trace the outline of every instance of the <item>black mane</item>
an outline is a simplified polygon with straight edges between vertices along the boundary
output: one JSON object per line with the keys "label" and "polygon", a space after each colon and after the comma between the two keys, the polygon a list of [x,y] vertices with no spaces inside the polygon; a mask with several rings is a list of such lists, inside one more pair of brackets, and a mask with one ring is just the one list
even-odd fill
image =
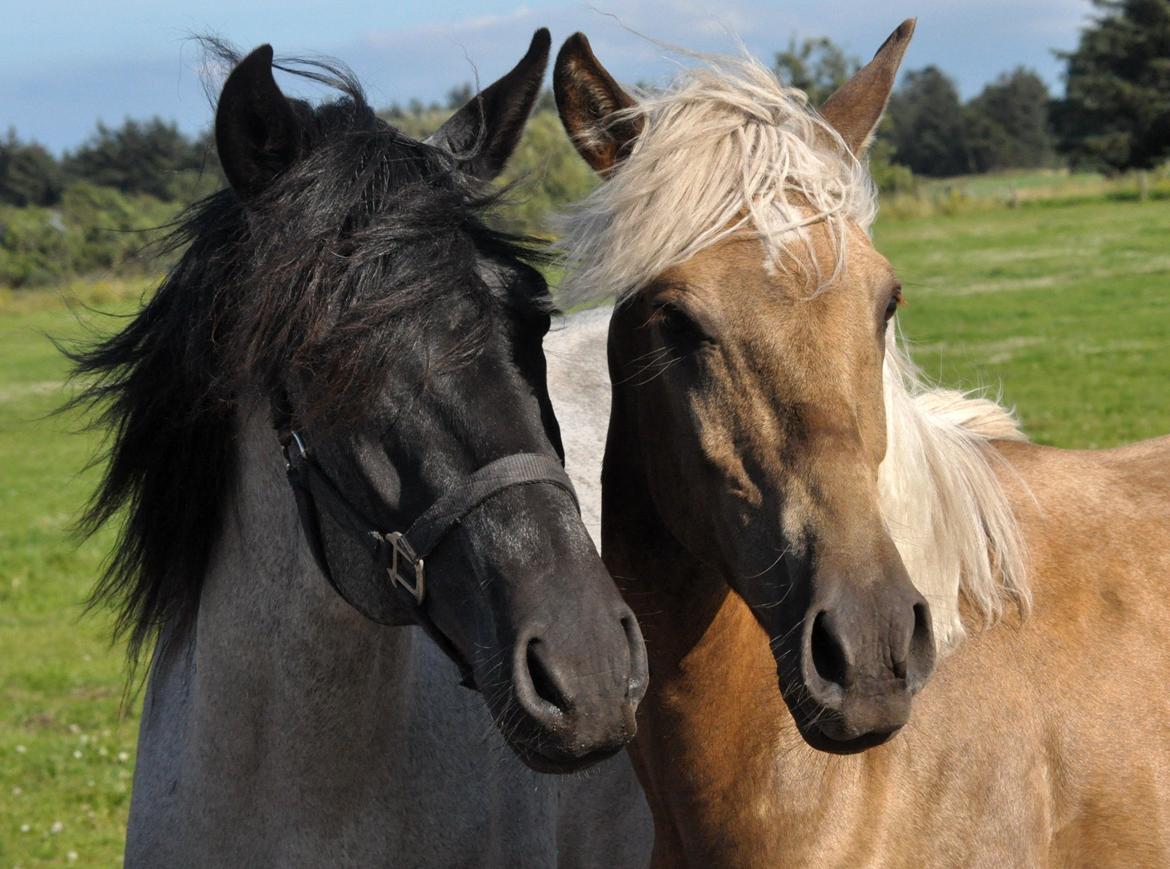
{"label": "black mane", "polygon": [[[411,139],[377,117],[351,74],[333,64],[303,61],[282,69],[335,87],[341,96],[319,107],[293,102],[306,134],[304,156],[245,208],[233,190],[223,190],[192,206],[178,221],[166,245],[184,253],[151,299],[123,331],[68,355],[87,384],[74,403],[98,409],[98,421],[109,429],[108,466],[80,524],[89,534],[126,509],[118,545],[90,601],[118,607],[117,633],[128,634],[132,660],[165,624],[178,634],[190,626],[236,469],[236,408],[247,390],[271,396],[293,370],[310,374],[314,389],[297,408],[300,424],[309,419],[337,422],[369,405],[395,355],[426,352],[425,333],[455,299],[477,305],[476,328],[464,337],[457,353],[434,364],[459,364],[475,357],[504,306],[516,302],[483,282],[476,267],[483,257],[532,263],[542,257],[528,241],[491,229],[486,222],[500,197],[463,174],[447,152]],[[524,299],[524,304],[546,306],[546,297]]]}

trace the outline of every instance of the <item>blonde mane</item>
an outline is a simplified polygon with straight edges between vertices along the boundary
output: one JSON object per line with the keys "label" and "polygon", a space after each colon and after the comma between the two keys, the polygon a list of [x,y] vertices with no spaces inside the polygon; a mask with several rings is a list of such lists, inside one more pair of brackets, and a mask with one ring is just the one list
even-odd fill
{"label": "blonde mane", "polygon": [[[850,152],[838,133],[809,106],[805,93],[785,86],[754,58],[705,58],[702,65],[682,70],[670,88],[645,95],[613,120],[639,118],[644,128],[618,172],[560,218],[560,247],[568,262],[560,300],[571,305],[616,296],[621,303],[659,274],[732,234],[752,233],[761,239],[767,263],[775,263],[794,239],[807,239],[800,227],[824,220],[836,245],[837,269],[843,261],[849,222],[868,232],[877,212],[876,190],[865,166]],[[890,330],[884,373],[889,448],[879,473],[881,511],[914,583],[929,601],[940,649],[949,648],[965,636],[959,612],[960,593],[987,622],[997,619],[1007,598],[1026,611],[1030,605],[1025,546],[993,467],[992,439],[1024,439],[1012,414],[991,400],[927,386]]]}
{"label": "blonde mane", "polygon": [[914,584],[930,604],[936,640],[943,651],[962,641],[964,630],[958,607],[961,592],[987,625],[1000,617],[1005,599],[1013,601],[1023,614],[1031,605],[1024,540],[993,468],[998,454],[988,445],[991,440],[1025,440],[1013,413],[992,400],[927,385],[890,328],[883,374],[887,425],[887,453],[879,469],[879,499],[883,518]]}

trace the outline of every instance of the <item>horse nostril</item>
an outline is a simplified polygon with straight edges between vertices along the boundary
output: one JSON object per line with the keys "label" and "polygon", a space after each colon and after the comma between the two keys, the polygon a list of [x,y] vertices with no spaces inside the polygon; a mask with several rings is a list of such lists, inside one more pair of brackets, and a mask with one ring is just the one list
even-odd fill
{"label": "horse nostril", "polygon": [[645,644],[636,620],[632,613],[621,617],[620,621],[627,640],[628,667],[626,677],[627,699],[636,706],[645,695],[648,679],[648,667]]}
{"label": "horse nostril", "polygon": [[559,686],[544,664],[540,654],[541,641],[536,638],[532,638],[527,645],[525,661],[531,683],[537,697],[563,712],[568,712],[570,704]]}
{"label": "horse nostril", "polygon": [[914,623],[912,645],[919,643],[927,639],[932,632],[931,627],[931,621],[928,606],[924,603],[918,603],[913,606],[914,616]]}
{"label": "horse nostril", "polygon": [[846,651],[842,643],[833,630],[826,611],[820,611],[815,618],[810,639],[810,650],[815,671],[825,681],[846,688],[850,686],[853,680]]}
{"label": "horse nostril", "polygon": [[905,676],[911,693],[916,693],[926,681],[933,669],[935,658],[935,650],[933,632],[929,609],[925,601],[914,604],[914,624],[911,637]]}

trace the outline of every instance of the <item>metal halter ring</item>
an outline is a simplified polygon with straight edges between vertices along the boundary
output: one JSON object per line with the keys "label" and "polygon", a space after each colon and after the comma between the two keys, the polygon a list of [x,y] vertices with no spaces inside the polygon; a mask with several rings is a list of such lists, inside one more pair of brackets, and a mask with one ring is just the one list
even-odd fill
{"label": "metal halter ring", "polygon": [[294,445],[299,453],[299,457],[303,460],[308,459],[308,450],[298,432],[294,430],[288,432],[287,438],[283,440],[282,445],[285,460],[286,468],[292,468],[292,463],[289,448]]}
{"label": "metal halter ring", "polygon": [[[392,559],[387,571],[392,583],[402,587],[413,595],[417,603],[421,606],[425,593],[425,572],[424,559],[417,556],[412,547],[401,532],[390,532],[383,535],[385,540],[390,544],[392,551]],[[414,576],[414,585],[400,572],[400,559],[410,563]]]}

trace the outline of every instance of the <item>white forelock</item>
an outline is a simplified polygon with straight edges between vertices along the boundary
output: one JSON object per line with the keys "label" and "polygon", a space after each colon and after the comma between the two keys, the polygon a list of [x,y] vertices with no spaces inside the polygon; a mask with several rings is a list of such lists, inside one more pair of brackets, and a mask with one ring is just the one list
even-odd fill
{"label": "white forelock", "polygon": [[836,241],[840,260],[844,255],[847,218],[868,230],[876,213],[876,193],[868,173],[832,127],[809,107],[804,92],[784,86],[771,71],[752,58],[706,58],[702,65],[683,70],[664,92],[641,95],[635,105],[610,117],[609,124],[637,117],[644,126],[630,153],[612,177],[560,217],[560,248],[568,261],[560,299],[572,305],[609,298],[626,298],[669,267],[681,264],[701,250],[734,233],[752,233],[760,238],[770,261],[784,254],[784,238],[790,231],[816,221],[826,221]]}

